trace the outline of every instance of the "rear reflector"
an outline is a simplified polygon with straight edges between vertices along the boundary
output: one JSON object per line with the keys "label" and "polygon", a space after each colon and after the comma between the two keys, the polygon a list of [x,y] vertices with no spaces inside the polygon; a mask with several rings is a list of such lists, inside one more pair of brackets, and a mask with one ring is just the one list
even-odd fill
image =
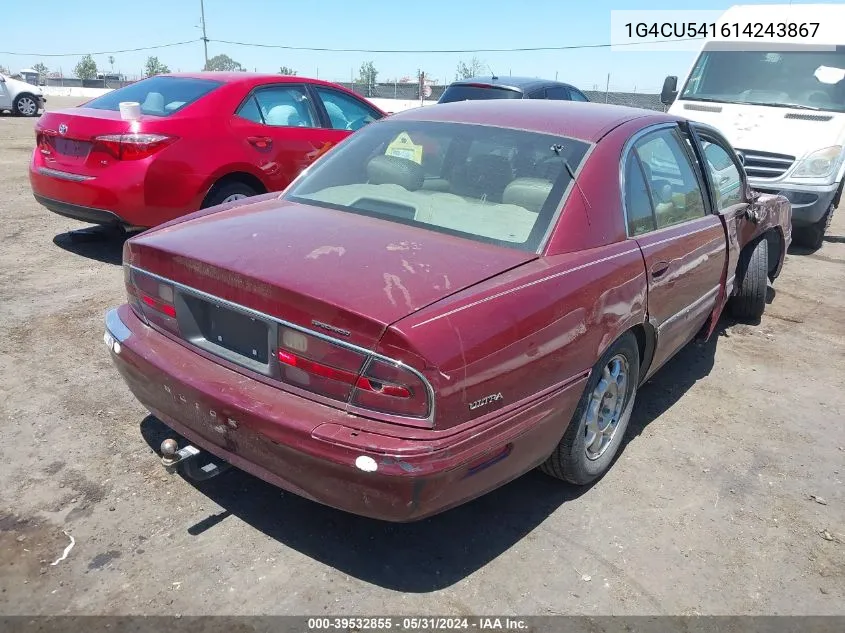
{"label": "rear reflector", "polygon": [[116,134],[96,136],[93,140],[96,148],[106,152],[120,160],[137,160],[149,157],[176,140],[175,137],[157,134],[137,133],[133,134]]}

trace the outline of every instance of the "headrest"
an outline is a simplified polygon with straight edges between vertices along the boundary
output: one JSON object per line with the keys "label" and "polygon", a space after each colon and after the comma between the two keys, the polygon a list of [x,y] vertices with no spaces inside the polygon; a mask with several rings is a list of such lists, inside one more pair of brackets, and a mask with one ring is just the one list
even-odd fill
{"label": "headrest", "polygon": [[299,124],[299,116],[295,106],[285,104],[281,104],[273,107],[269,110],[265,119],[268,125],[283,126],[293,126]]}
{"label": "headrest", "polygon": [[412,160],[386,155],[377,155],[370,160],[367,166],[367,174],[369,182],[373,184],[397,184],[410,191],[415,191],[422,187],[424,180],[424,172],[422,166]]}
{"label": "headrest", "polygon": [[142,111],[150,113],[151,112],[157,112],[164,113],[164,98],[162,94],[157,92],[149,92],[147,95],[142,105]]}
{"label": "headrest", "polygon": [[532,178],[517,178],[508,184],[504,191],[502,198],[502,203],[517,205],[535,213],[539,213],[552,190],[553,182],[544,179]]}

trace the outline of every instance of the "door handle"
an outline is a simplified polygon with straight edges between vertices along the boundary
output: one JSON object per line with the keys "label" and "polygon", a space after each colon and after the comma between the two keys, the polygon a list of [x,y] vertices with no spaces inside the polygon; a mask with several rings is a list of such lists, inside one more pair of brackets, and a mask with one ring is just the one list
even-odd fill
{"label": "door handle", "polygon": [[669,268],[670,264],[666,261],[661,261],[656,263],[652,266],[650,271],[652,278],[658,278],[665,274]]}
{"label": "door handle", "polygon": [[256,147],[260,149],[265,149],[269,148],[272,144],[272,140],[270,137],[262,136],[251,136],[247,138],[249,143]]}

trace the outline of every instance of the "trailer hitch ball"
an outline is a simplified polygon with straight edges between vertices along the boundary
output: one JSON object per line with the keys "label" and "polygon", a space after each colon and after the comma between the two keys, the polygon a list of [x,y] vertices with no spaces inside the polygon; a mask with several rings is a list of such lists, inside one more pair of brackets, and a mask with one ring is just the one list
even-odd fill
{"label": "trailer hitch ball", "polygon": [[171,438],[168,438],[163,441],[160,448],[162,456],[162,461],[165,466],[171,466],[175,464],[180,460],[180,456],[178,454],[178,445],[177,441]]}

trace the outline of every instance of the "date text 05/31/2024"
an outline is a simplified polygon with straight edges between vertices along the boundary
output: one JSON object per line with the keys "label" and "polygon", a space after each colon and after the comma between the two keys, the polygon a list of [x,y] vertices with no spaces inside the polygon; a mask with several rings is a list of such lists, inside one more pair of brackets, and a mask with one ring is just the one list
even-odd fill
{"label": "date text 05/31/2024", "polygon": [[712,39],[725,38],[773,39],[778,38],[814,38],[818,31],[821,22],[811,22],[735,23],[675,22],[652,23],[642,22],[637,23],[629,22],[624,25],[628,38],[708,38]]}
{"label": "date text 05/31/2024", "polygon": [[459,630],[520,631],[528,628],[527,622],[523,619],[507,617],[445,617],[426,616],[422,617],[322,617],[307,618],[307,631],[356,630],[360,631],[369,630],[424,631]]}

